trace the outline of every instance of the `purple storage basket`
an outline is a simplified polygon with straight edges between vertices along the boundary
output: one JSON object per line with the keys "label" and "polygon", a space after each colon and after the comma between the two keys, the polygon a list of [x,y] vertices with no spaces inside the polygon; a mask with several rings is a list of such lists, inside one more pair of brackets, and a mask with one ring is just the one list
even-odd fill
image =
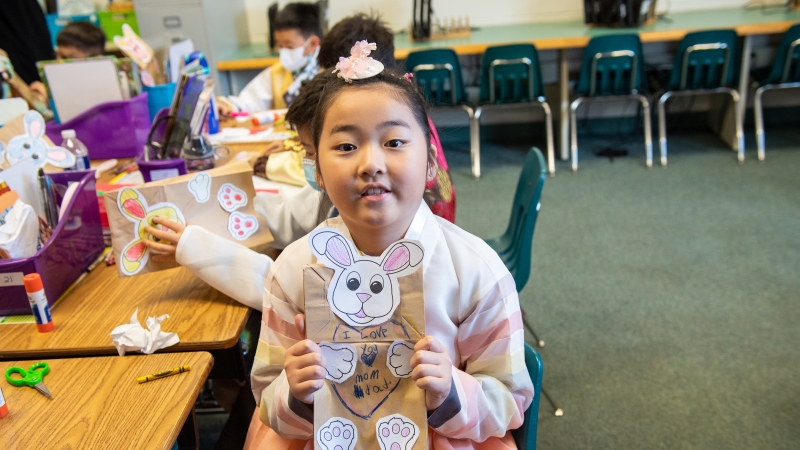
{"label": "purple storage basket", "polygon": [[[137,159],[137,164],[145,182],[149,182],[153,181],[187,174],[184,158],[160,160],[155,158],[154,152],[152,152],[148,142],[142,153]],[[166,127],[166,120],[162,120],[159,124],[159,120],[166,117],[169,113],[169,108],[161,108],[154,117],[153,124],[156,128],[152,130],[150,137],[151,142],[161,143],[163,141]],[[144,152],[150,152],[150,157],[149,161],[144,159]]]}
{"label": "purple storage basket", "polygon": [[[104,244],[96,191],[94,171],[69,171],[60,173],[49,174],[55,184],[66,186],[71,183],[80,183],[74,196],[66,207],[67,211],[57,225],[49,241],[33,257],[0,260],[0,275],[13,275],[13,279],[18,285],[0,287],[0,315],[31,314],[28,298],[22,282],[22,276],[35,272],[40,274],[46,297],[51,306],[72,283],[97,259],[104,249]],[[57,202],[61,202],[61,198],[56,198]]]}
{"label": "purple storage basket", "polygon": [[62,124],[48,123],[46,127],[46,134],[57,146],[62,142],[61,131],[67,129],[75,129],[77,138],[83,142],[87,147],[90,159],[132,158],[141,154],[150,126],[147,92],[132,99],[116,102],[103,103]]}

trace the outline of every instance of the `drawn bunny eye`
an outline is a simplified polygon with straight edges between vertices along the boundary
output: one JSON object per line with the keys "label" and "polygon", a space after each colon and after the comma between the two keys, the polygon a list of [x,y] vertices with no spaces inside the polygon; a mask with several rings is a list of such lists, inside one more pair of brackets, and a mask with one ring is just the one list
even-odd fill
{"label": "drawn bunny eye", "polygon": [[348,288],[352,291],[353,291],[357,290],[360,286],[361,282],[359,274],[356,272],[351,272],[348,276],[347,281],[346,283]]}
{"label": "drawn bunny eye", "polygon": [[379,275],[374,275],[371,280],[370,283],[370,289],[373,294],[377,294],[381,292],[383,289],[383,278]]}
{"label": "drawn bunny eye", "polygon": [[23,148],[28,149],[30,149],[31,145],[29,143],[25,143],[24,145],[23,143]]}

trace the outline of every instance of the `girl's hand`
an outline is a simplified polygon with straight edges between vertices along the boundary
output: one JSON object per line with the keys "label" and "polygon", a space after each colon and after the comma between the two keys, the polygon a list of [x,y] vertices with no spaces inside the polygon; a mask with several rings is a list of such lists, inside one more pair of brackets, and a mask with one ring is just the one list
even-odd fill
{"label": "girl's hand", "polygon": [[427,336],[416,343],[414,348],[415,352],[411,359],[412,372],[411,377],[419,388],[426,391],[426,406],[428,410],[433,410],[439,407],[449,395],[452,384],[452,362],[446,349],[435,337]]}
{"label": "girl's hand", "polygon": [[172,231],[166,231],[149,226],[144,227],[146,232],[162,241],[170,242],[166,244],[146,239],[144,241],[145,246],[160,254],[153,255],[154,261],[165,261],[174,259],[178,243],[186,226],[182,224],[159,217],[155,217],[152,222],[165,227]]}
{"label": "girl's hand", "polygon": [[[305,339],[290,347],[286,352],[285,356],[284,367],[291,392],[295,398],[307,404],[313,404],[313,394],[322,388],[326,373],[325,367],[326,363],[318,345],[311,340]],[[299,314],[295,316],[295,324],[300,335],[305,337],[305,320],[304,315]]]}

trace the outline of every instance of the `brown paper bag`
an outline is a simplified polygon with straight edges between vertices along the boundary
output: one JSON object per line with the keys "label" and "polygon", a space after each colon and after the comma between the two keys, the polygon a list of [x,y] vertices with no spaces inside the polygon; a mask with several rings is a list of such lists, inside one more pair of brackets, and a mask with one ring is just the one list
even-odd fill
{"label": "brown paper bag", "polygon": [[[422,292],[422,271],[420,265],[415,272],[397,279],[401,301],[388,319],[381,323],[358,327],[347,323],[334,313],[327,297],[335,272],[331,267],[309,266],[304,269],[304,288],[307,337],[320,344],[322,349],[347,352],[347,344],[355,346],[355,369],[350,376],[339,382],[326,379],[323,388],[314,394],[314,437],[316,449],[333,450],[338,444],[343,450],[368,449],[391,449],[394,442],[404,450],[421,450],[427,448],[427,414],[424,391],[418,388],[409,376],[410,370],[401,377],[391,368],[389,356],[395,345],[408,345],[404,350],[413,354],[413,345],[425,335],[424,304]],[[330,376],[337,368],[329,362],[326,368]]]}
{"label": "brown paper bag", "polygon": [[255,192],[252,180],[252,169],[247,162],[241,161],[207,171],[188,174],[178,177],[148,183],[135,187],[106,192],[104,198],[110,224],[113,250],[121,277],[142,274],[176,267],[178,263],[155,261],[149,257],[149,251],[143,246],[142,239],[155,239],[144,232],[144,225],[151,224],[154,217],[165,217],[171,220],[200,226],[213,233],[251,248],[264,248],[272,239],[265,219],[256,213],[253,204]]}

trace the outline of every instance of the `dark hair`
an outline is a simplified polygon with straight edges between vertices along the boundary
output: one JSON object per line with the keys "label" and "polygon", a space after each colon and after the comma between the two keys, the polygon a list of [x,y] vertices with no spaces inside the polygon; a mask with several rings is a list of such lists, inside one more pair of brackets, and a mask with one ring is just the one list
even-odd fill
{"label": "dark hair", "polygon": [[314,144],[319,150],[319,144],[325,117],[330,107],[341,92],[350,89],[363,89],[383,85],[390,88],[395,98],[405,103],[410,109],[418,125],[422,128],[426,143],[430,142],[432,133],[430,128],[425,101],[415,83],[410,82],[401,74],[389,69],[384,69],[380,74],[363,79],[347,82],[337,76],[326,77],[326,82],[320,94],[319,102],[315,110],[313,125],[313,132]]}
{"label": "dark hair", "polygon": [[106,40],[107,40],[105,32],[100,28],[89,22],[81,21],[68,23],[58,34],[56,38],[57,46],[70,47],[76,48],[93,56],[98,56],[104,54]]}
{"label": "dark hair", "polygon": [[333,68],[338,62],[340,57],[350,55],[350,50],[355,42],[363,40],[377,44],[377,49],[370,56],[383,64],[387,68],[392,69],[396,67],[396,61],[394,55],[394,39],[392,33],[381,20],[379,16],[370,16],[360,13],[341,20],[328,31],[322,41],[318,58],[319,65],[323,68]]}
{"label": "dark hair", "polygon": [[282,9],[276,15],[272,25],[274,31],[297,29],[306,39],[314,35],[320,37],[322,36],[318,9],[316,5],[311,3],[289,3]]}
{"label": "dark hair", "polygon": [[307,85],[301,87],[300,93],[289,106],[285,118],[286,122],[290,123],[296,130],[299,127],[313,126],[315,112],[320,100],[320,97],[328,81],[337,76],[329,72],[331,70],[326,70],[316,75]]}

